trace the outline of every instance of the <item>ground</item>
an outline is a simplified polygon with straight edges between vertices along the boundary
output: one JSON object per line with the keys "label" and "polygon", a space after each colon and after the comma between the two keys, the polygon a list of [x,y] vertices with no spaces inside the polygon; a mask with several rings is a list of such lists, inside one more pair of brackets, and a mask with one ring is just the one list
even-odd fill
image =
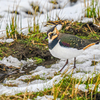
{"label": "ground", "polygon": [[[19,60],[27,60],[27,58],[30,58],[34,60],[37,60],[36,63],[27,68],[27,65],[23,67],[22,71],[25,71],[24,75],[25,74],[29,74],[30,71],[35,69],[37,66],[42,65],[46,67],[48,67],[56,61],[56,60],[58,60],[53,57],[52,56],[49,51],[47,47],[46,49],[47,45],[45,46],[41,46],[33,44],[30,40],[29,42],[28,39],[24,37],[24,38],[21,39],[19,38],[12,43],[8,44],[9,43],[0,43],[1,49],[0,47],[1,52],[0,54],[1,60],[3,57],[7,57],[11,55],[12,56],[18,59]],[[6,77],[10,76],[5,74],[7,73],[9,68],[7,67],[6,66],[5,71],[2,71],[3,68],[4,70],[5,65],[3,64],[1,64],[0,67],[1,68],[0,73],[1,73],[0,76],[0,80],[3,81],[5,77]],[[11,78],[11,76],[13,77],[15,76],[16,78],[24,74],[22,73],[17,72],[17,74],[10,75]],[[47,44],[47,41],[45,40],[42,42]],[[13,70],[17,70],[19,69],[15,69]]]}

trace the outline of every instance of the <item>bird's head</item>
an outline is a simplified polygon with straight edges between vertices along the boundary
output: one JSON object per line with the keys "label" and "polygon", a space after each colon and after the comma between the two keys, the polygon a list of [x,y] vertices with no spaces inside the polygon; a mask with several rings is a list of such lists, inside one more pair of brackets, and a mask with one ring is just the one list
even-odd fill
{"label": "bird's head", "polygon": [[49,40],[49,42],[53,41],[57,36],[58,38],[59,32],[57,29],[57,25],[53,27],[47,31],[47,36],[48,37],[44,38]]}

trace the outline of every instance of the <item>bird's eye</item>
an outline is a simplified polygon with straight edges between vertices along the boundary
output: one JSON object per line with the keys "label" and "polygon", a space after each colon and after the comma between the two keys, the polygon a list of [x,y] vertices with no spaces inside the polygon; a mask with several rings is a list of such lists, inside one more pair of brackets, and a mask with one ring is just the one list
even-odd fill
{"label": "bird's eye", "polygon": [[53,36],[55,34],[53,33],[50,35]]}
{"label": "bird's eye", "polygon": [[53,36],[57,34],[53,33],[51,35]]}
{"label": "bird's eye", "polygon": [[52,33],[50,35],[50,39],[56,34]]}

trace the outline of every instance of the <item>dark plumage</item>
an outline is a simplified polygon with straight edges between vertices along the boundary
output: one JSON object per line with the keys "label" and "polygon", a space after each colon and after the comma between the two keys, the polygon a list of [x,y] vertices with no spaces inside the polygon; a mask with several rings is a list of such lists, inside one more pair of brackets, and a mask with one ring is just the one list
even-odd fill
{"label": "dark plumage", "polygon": [[54,30],[56,26],[55,24],[55,26],[48,30],[47,33],[47,34],[54,31]]}
{"label": "dark plumage", "polygon": [[52,50],[58,42],[58,38],[55,38],[52,42],[48,44],[49,49],[51,49]]}
{"label": "dark plumage", "polygon": [[61,46],[68,47],[77,48],[78,50],[82,49],[91,43],[90,41],[81,39],[82,38],[79,38],[76,36],[69,34],[64,34],[59,38],[60,40],[60,42],[59,42]]}

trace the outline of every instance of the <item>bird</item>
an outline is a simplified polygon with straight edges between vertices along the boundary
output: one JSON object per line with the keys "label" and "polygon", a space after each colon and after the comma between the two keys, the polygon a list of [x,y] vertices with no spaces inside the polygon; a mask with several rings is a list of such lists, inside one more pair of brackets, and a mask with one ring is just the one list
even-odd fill
{"label": "bird", "polygon": [[60,33],[57,28],[58,25],[55,25],[55,26],[48,30],[47,33],[47,37],[46,35],[45,39],[48,39],[48,47],[51,54],[53,56],[60,59],[65,60],[66,60],[66,62],[62,68],[61,67],[60,72],[62,71],[64,67],[68,64],[68,60],[74,58],[74,68],[76,68],[76,57],[81,54],[82,54],[83,51],[92,46],[95,45],[99,44],[99,41],[97,41],[95,42],[82,39],[74,35],[70,34],[68,34]]}

